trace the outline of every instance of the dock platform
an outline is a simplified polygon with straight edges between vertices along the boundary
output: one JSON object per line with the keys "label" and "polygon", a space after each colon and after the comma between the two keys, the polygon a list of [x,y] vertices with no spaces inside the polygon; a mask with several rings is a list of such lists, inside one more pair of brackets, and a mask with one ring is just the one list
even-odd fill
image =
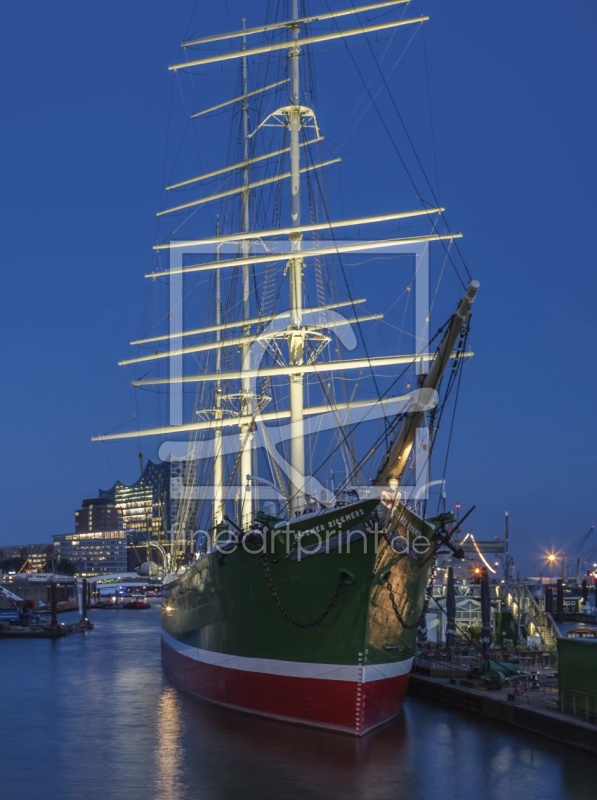
{"label": "dock platform", "polygon": [[535,692],[527,685],[513,683],[506,688],[495,690],[486,688],[481,681],[460,675],[440,675],[434,675],[429,669],[427,674],[418,673],[415,668],[410,678],[409,695],[452,707],[547,737],[561,743],[597,753],[597,721],[583,720],[561,712],[556,678],[552,687],[545,686]]}
{"label": "dock platform", "polygon": [[45,624],[35,625],[24,625],[4,624],[0,625],[0,639],[5,639],[10,638],[14,639],[45,638],[53,639],[60,638],[77,633],[83,633],[87,632],[93,628],[93,623],[86,619],[74,623],[49,625]]}

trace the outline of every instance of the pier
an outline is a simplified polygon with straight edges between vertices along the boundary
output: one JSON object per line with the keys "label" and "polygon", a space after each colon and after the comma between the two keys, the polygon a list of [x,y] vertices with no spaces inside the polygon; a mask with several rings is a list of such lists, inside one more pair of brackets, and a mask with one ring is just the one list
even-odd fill
{"label": "pier", "polygon": [[38,624],[20,626],[14,624],[0,623],[0,639],[13,638],[17,639],[42,638],[56,639],[76,633],[84,633],[93,629],[93,623],[86,619],[73,623],[63,623],[54,625]]}
{"label": "pier", "polygon": [[[86,579],[82,580],[78,601],[73,600],[64,594],[59,583],[53,580],[46,580],[44,584],[49,596],[49,607],[36,607],[35,600],[22,598],[4,586],[0,586],[0,596],[8,601],[9,607],[0,608],[0,639],[15,638],[45,638],[56,639],[76,633],[84,633],[92,630],[94,626],[87,617],[87,592]],[[58,613],[80,609],[80,619],[72,623],[58,623]]]}
{"label": "pier", "polygon": [[565,713],[557,673],[557,657],[555,650],[529,651],[525,653],[491,652],[491,660],[498,661],[516,658],[519,672],[506,679],[499,688],[489,688],[489,682],[478,672],[482,657],[479,653],[464,649],[460,652],[452,653],[436,648],[424,648],[415,659],[409,686],[409,695],[474,714],[544,736],[564,744],[597,753],[597,717],[588,705],[585,714],[581,703],[576,715]]}

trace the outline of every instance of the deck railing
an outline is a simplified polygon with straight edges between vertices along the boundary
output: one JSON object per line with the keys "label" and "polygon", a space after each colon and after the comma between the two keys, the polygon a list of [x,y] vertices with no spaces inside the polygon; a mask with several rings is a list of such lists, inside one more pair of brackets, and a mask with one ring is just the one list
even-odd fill
{"label": "deck railing", "polygon": [[562,713],[571,714],[575,717],[597,725],[597,694],[593,693],[589,693],[577,690],[565,689],[560,689],[560,709]]}

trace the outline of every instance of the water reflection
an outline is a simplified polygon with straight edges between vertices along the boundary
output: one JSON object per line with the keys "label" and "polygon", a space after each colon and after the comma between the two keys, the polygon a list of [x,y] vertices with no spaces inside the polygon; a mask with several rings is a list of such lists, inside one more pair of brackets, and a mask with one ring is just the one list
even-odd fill
{"label": "water reflection", "polygon": [[409,699],[403,716],[363,740],[261,720],[202,704],[183,696],[181,709],[185,727],[180,746],[188,798],[194,797],[193,787],[201,786],[201,797],[232,798],[242,789],[242,798],[338,798],[348,796],[360,800],[396,800],[402,798],[427,800],[439,796],[491,800],[508,796],[537,800],[592,797],[597,768],[591,755],[501,726],[483,721],[477,717],[446,712],[420,700]]}
{"label": "water reflection", "polygon": [[159,653],[159,609],[134,613],[107,611],[94,613],[95,628],[90,634],[57,641],[2,641],[0,651],[0,718],[4,735],[0,749],[0,776],[2,797],[18,800],[39,796],[55,800],[77,800],[88,795],[107,800],[258,800],[264,798],[346,800],[419,800],[522,797],[526,800],[564,800],[593,797],[597,770],[594,756],[470,716],[440,709],[419,699],[409,699],[403,716],[362,740],[260,719],[205,705],[179,693],[163,677]]}
{"label": "water reflection", "polygon": [[[360,740],[346,736],[257,719],[241,714],[188,701],[184,706],[186,728],[183,743],[185,751],[192,752],[192,742],[197,743],[194,759],[186,765],[188,785],[197,785],[198,780],[207,796],[234,797],[243,786],[243,797],[256,798],[271,796],[276,798],[291,797],[327,798],[345,796],[355,797],[396,798],[396,787],[387,778],[387,764],[408,759],[408,722],[405,716],[383,730],[383,735],[370,736]],[[416,788],[411,775],[405,774],[400,789],[412,797]]]}
{"label": "water reflection", "polygon": [[182,776],[181,742],[184,730],[184,726],[180,707],[181,697],[173,687],[166,687],[162,692],[157,705],[156,723],[159,733],[154,752],[154,760],[156,773],[154,795],[155,800],[167,800],[182,797],[185,789]]}

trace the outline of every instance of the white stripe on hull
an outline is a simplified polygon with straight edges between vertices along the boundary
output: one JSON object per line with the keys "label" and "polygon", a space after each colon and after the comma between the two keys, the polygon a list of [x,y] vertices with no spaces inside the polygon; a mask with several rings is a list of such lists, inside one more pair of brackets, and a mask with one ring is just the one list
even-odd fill
{"label": "white stripe on hull", "polygon": [[297,662],[237,656],[201,649],[182,643],[163,630],[161,636],[167,645],[181,655],[200,662],[223,668],[300,678],[307,678],[367,683],[410,674],[413,659],[411,658],[398,662],[370,665],[340,665]]}

